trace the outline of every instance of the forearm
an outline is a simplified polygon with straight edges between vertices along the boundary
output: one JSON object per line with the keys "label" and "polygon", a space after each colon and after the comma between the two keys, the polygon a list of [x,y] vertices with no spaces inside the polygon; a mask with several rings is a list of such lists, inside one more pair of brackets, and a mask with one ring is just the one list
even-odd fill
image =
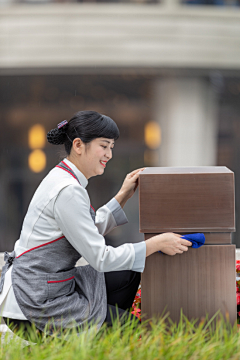
{"label": "forearm", "polygon": [[135,170],[126,176],[126,177],[120,190],[115,197],[116,200],[118,201],[122,208],[123,208],[126,203],[132,196],[136,190],[138,186],[138,182],[139,174],[143,169],[144,168]]}
{"label": "forearm", "polygon": [[128,198],[125,192],[124,192],[120,190],[116,195],[115,198],[118,202],[122,208],[123,208],[126,203],[128,199]]}
{"label": "forearm", "polygon": [[100,208],[96,211],[95,225],[97,226],[99,233],[103,235],[104,236],[117,226],[123,225],[127,223],[128,223],[127,217],[126,216],[123,210],[118,202],[115,198],[113,198],[105,205]]}
{"label": "forearm", "polygon": [[145,241],[146,245],[146,257],[147,257],[156,252],[159,251],[160,244],[159,243],[157,240],[156,236],[153,236],[153,237]]}

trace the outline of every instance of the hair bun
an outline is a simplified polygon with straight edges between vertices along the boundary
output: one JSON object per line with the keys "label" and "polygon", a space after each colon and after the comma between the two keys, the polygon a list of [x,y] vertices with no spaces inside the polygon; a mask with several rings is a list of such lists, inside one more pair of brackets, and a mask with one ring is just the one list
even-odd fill
{"label": "hair bun", "polygon": [[59,129],[57,128],[50,130],[47,134],[47,139],[49,143],[56,145],[64,144],[64,143],[66,139],[66,129],[63,128],[65,127],[63,127]]}

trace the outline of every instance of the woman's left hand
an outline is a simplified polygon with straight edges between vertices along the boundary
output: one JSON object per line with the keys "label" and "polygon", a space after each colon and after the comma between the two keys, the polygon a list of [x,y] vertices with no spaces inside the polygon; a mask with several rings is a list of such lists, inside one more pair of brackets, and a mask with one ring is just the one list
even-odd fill
{"label": "woman's left hand", "polygon": [[122,207],[124,206],[128,199],[132,197],[138,186],[138,180],[140,172],[144,170],[146,168],[141,168],[136,170],[135,170],[128,174],[125,179],[120,190],[116,196],[115,197],[121,206]]}

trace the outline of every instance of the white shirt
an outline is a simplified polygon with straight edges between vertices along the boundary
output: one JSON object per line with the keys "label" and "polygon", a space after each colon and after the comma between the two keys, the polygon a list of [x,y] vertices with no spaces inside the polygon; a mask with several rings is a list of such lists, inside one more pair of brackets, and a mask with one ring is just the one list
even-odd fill
{"label": "white shirt", "polygon": [[[84,175],[79,171],[75,165],[65,158],[64,161],[75,173],[81,185],[69,174],[60,168],[55,168],[45,177],[34,195],[24,220],[20,238],[15,245],[15,250],[16,256],[32,248],[58,238],[64,234],[64,235],[71,244],[83,257],[88,263],[98,271],[105,272],[120,270],[132,270],[140,272],[144,271],[146,252],[146,246],[144,241],[134,244],[126,243],[116,248],[106,245],[104,236],[117,226],[126,223],[127,219],[121,207],[115,198],[99,209],[96,213],[95,225],[93,222],[89,211],[90,205],[90,200],[87,192],[85,188],[88,182]],[[2,304],[2,316],[15,319],[26,319],[18,305],[12,287],[11,276],[12,266],[6,274],[3,289],[0,295],[0,304]],[[37,220],[33,224],[32,217],[33,210],[36,205],[37,207],[43,193],[51,191],[51,185],[60,179],[64,181],[69,179],[69,175],[72,179],[71,184],[67,181],[65,186],[54,196],[50,198]]]}

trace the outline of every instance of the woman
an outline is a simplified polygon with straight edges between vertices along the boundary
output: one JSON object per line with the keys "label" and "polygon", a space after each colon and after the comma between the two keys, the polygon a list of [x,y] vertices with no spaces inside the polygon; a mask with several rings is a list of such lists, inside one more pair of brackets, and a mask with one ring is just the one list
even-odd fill
{"label": "woman", "polygon": [[[114,228],[128,222],[122,209],[126,202],[134,193],[137,187],[139,174],[142,169],[138,169],[127,175],[119,192],[112,200],[96,212],[91,206],[86,187],[90,177],[103,174],[108,161],[112,158],[112,150],[119,135],[118,127],[111,118],[93,111],[81,111],[74,115],[70,122],[64,121],[47,134],[48,141],[53,144],[64,144],[68,156],[54,168],[43,180],[36,191],[29,206],[23,225],[20,237],[12,254],[6,256],[6,263],[1,277],[2,290],[0,300],[4,300],[2,315],[10,327],[21,324],[26,327],[34,323],[39,331],[44,331],[47,325],[50,333],[55,329],[84,328],[87,324],[94,323],[99,329],[104,322],[110,323],[117,315],[116,305],[121,319],[124,322],[124,315],[131,306],[140,281],[140,274],[144,268],[146,256],[158,251],[173,255],[187,250],[191,243],[176,234],[162,234],[136,244],[126,243],[116,248],[106,245],[103,236]],[[74,266],[81,256],[90,264],[79,267]]]}

